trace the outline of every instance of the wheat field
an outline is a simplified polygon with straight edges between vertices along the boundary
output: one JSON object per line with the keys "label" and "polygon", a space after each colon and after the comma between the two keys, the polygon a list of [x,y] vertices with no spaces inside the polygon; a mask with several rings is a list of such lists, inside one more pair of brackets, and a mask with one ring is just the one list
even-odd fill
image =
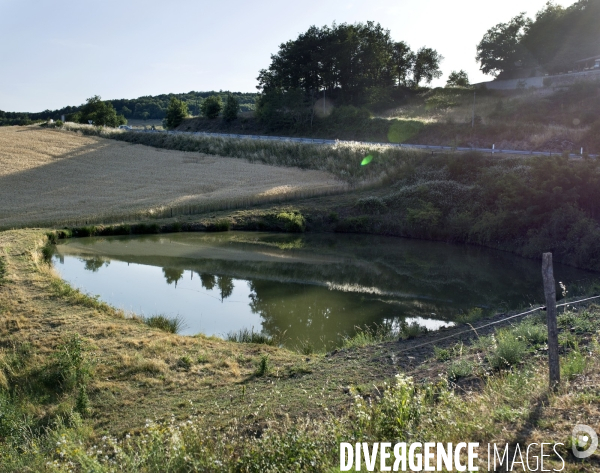
{"label": "wheat field", "polygon": [[0,228],[49,225],[114,222],[123,219],[137,217],[166,216],[237,207],[282,199],[339,192],[347,186],[328,172],[264,165],[240,159],[161,149],[52,129],[29,127],[0,127]]}

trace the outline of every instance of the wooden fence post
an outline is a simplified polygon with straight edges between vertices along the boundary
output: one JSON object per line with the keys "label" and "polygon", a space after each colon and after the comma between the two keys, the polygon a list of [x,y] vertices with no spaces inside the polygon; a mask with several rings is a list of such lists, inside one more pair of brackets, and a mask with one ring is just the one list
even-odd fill
{"label": "wooden fence post", "polygon": [[553,272],[552,253],[544,253],[542,263],[542,273],[546,303],[548,335],[549,380],[550,388],[556,390],[560,382],[560,373],[558,349],[557,309],[556,308],[556,293],[555,282]]}

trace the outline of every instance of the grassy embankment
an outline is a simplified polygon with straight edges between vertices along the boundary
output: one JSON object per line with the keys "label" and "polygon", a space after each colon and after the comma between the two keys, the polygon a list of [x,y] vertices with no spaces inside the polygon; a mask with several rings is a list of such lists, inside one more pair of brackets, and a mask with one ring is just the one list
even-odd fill
{"label": "grassy embankment", "polygon": [[[147,325],[75,290],[59,279],[43,259],[45,235],[38,230],[0,232],[0,340],[0,464],[4,472],[49,471],[335,471],[339,441],[470,441],[505,443],[564,442],[559,451],[568,463],[565,471],[591,471],[600,467],[598,455],[579,462],[570,453],[570,432],[576,421],[599,427],[600,306],[561,313],[559,319],[563,384],[557,393],[546,392],[545,327],[539,315],[496,331],[478,328],[466,338],[436,342],[436,335],[398,342],[387,333],[362,332],[334,353],[304,355],[266,345],[227,342],[216,338],[179,336]],[[561,463],[555,456],[551,465],[560,469]],[[424,341],[432,342],[428,347],[417,348]]]}
{"label": "grassy embankment", "polygon": [[[355,191],[334,196],[299,200],[289,206],[241,211],[234,214],[220,214],[220,219],[226,218],[226,227],[234,229],[285,230],[287,219],[279,217],[283,213],[300,216],[303,223],[297,230],[371,233],[476,244],[513,252],[523,256],[537,258],[545,251],[552,251],[557,261],[587,269],[600,270],[600,161],[593,159],[570,159],[559,155],[552,157],[499,157],[490,155],[441,153],[436,155],[387,147],[352,144],[325,146],[285,142],[276,143],[164,134],[137,134],[100,130],[89,127],[84,132],[160,147],[249,159],[263,163],[323,170],[356,185]],[[200,219],[199,223],[181,218],[165,223],[153,221],[153,231],[203,230],[214,224],[214,220]],[[98,234],[123,233],[123,228],[95,229]],[[360,166],[362,157],[372,155],[374,159],[366,166]],[[371,182],[369,188],[359,186]],[[127,226],[125,233],[133,231]]]}
{"label": "grassy embankment", "polygon": [[350,107],[338,107],[326,118],[315,117],[313,127],[281,128],[268,128],[253,118],[243,117],[230,124],[217,120],[192,118],[185,121],[177,128],[182,131],[206,131],[213,132],[305,136],[334,139],[385,142],[403,142],[435,145],[491,148],[494,143],[497,149],[511,149],[579,152],[581,147],[591,153],[600,153],[600,89],[597,82],[576,84],[567,90],[555,91],[551,89],[507,91],[477,90],[475,104],[475,127],[471,128],[473,100],[473,89],[444,88],[428,89],[406,97],[403,105],[390,109],[380,107],[375,111]]}

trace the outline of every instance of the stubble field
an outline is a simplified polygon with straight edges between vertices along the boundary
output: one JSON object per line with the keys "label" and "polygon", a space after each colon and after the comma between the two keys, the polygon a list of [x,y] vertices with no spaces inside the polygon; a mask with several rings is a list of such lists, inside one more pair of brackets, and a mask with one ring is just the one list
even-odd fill
{"label": "stubble field", "polygon": [[163,212],[173,209],[181,213],[191,206],[210,206],[215,209],[250,203],[257,203],[276,198],[326,193],[341,187],[342,183],[329,173],[320,171],[278,167],[250,163],[244,160],[161,149],[39,127],[2,127],[0,131],[0,228],[23,226],[78,223],[88,220],[98,222]]}

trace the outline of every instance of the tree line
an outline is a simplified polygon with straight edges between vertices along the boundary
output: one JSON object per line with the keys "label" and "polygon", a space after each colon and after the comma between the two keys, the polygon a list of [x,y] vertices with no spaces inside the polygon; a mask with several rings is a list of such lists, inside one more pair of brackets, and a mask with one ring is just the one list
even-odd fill
{"label": "tree line", "polygon": [[260,93],[257,103],[257,115],[260,120],[271,123],[275,126],[304,126],[313,123],[315,104],[320,99],[333,101],[338,106],[362,107],[368,105],[375,107],[379,104],[389,104],[402,99],[408,91],[441,76],[440,64],[444,57],[434,49],[426,47],[413,51],[405,41],[393,41],[389,31],[377,23],[369,21],[365,23],[345,24],[319,27],[313,26],[296,38],[281,44],[277,53],[272,55],[270,67],[259,72],[257,87]]}
{"label": "tree line", "polygon": [[523,12],[507,22],[497,24],[488,30],[478,45],[476,59],[480,64],[481,71],[495,76],[501,79],[525,77],[547,73],[569,72],[576,66],[575,61],[600,55],[600,0],[581,0],[566,8],[549,1],[536,15],[534,19],[527,18]]}

